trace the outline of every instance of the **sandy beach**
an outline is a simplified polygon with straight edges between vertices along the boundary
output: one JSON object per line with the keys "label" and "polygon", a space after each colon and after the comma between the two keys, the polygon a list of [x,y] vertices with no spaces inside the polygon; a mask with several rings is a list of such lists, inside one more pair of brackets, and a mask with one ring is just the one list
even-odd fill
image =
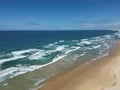
{"label": "sandy beach", "polygon": [[64,74],[60,75],[55,79],[51,81],[47,84],[41,88],[37,90],[119,90],[120,88],[120,42],[118,42],[118,46],[114,53],[110,55],[99,60],[94,61],[81,67],[79,67],[71,71]]}

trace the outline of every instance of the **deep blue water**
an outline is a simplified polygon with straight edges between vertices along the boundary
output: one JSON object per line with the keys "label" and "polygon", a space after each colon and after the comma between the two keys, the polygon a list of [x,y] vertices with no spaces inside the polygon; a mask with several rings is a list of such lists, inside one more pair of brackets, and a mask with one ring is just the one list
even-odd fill
{"label": "deep blue water", "polygon": [[13,50],[16,49],[27,48],[35,46],[39,44],[40,45],[44,45],[48,43],[56,42],[60,40],[75,40],[87,38],[99,36],[108,34],[112,34],[116,32],[117,31],[103,30],[79,30],[81,31],[76,30],[74,31],[0,31],[0,51],[1,49],[0,53],[1,51],[5,51],[13,49]]}

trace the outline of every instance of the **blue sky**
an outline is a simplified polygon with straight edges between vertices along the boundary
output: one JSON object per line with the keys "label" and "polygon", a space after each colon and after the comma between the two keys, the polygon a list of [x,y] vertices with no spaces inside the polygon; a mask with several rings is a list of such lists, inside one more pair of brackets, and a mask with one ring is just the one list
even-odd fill
{"label": "blue sky", "polygon": [[0,0],[0,30],[60,30],[69,29],[67,30],[73,29],[71,30],[78,29],[120,29],[120,0]]}

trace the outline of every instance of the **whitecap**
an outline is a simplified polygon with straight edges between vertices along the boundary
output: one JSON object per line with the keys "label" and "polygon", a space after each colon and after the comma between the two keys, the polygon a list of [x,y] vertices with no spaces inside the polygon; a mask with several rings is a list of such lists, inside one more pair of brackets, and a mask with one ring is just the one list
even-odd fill
{"label": "whitecap", "polygon": [[91,42],[89,41],[82,41],[81,44],[91,44]]}
{"label": "whitecap", "polygon": [[48,44],[48,46],[53,46],[55,44]]}
{"label": "whitecap", "polygon": [[60,51],[64,49],[66,47],[63,45],[59,46],[56,48],[56,51]]}
{"label": "whitecap", "polygon": [[26,50],[14,51],[11,52],[14,56],[19,55],[26,53],[29,53],[39,51],[39,49],[28,49]]}
{"label": "whitecap", "polygon": [[28,57],[29,60],[37,60],[43,58],[43,56],[47,55],[44,53],[46,52],[42,52],[41,51],[37,52],[33,54]]}
{"label": "whitecap", "polygon": [[52,63],[57,61],[67,56],[68,55],[61,55],[56,57],[55,57],[52,62]]}
{"label": "whitecap", "polygon": [[82,47],[71,47],[75,49],[71,49],[65,52],[65,54],[67,54],[77,50],[81,48]]}
{"label": "whitecap", "polygon": [[94,48],[92,49],[97,49],[101,47],[101,45],[97,45],[92,47]]}
{"label": "whitecap", "polygon": [[59,42],[62,43],[60,42],[64,42],[64,40],[60,40]]}
{"label": "whitecap", "polygon": [[0,59],[0,64],[2,64],[9,61],[12,61],[20,59],[27,57],[27,55],[23,55],[24,53],[28,53],[42,51],[38,49],[27,49],[27,50],[13,51],[10,53],[14,56],[12,56],[8,58]]}
{"label": "whitecap", "polygon": [[57,42],[53,43],[55,44],[59,43]]}
{"label": "whitecap", "polygon": [[21,59],[26,57],[28,56],[22,55],[16,55],[18,56],[14,56],[6,59],[0,59],[0,64],[10,61],[15,61],[13,60]]}

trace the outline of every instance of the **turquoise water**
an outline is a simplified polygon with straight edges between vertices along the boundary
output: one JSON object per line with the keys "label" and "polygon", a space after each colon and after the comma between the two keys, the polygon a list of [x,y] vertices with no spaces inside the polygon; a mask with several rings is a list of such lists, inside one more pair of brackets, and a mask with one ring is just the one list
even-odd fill
{"label": "turquoise water", "polygon": [[[16,85],[14,79],[19,77],[24,78],[23,82],[21,79],[22,84],[19,84],[20,87],[25,90],[30,90],[36,87],[43,81],[47,78],[51,76],[54,76],[56,71],[58,70],[58,72],[63,69],[66,68],[75,63],[78,57],[81,58],[81,62],[87,61],[102,57],[108,55],[108,48],[109,50],[112,46],[111,41],[115,39],[119,39],[120,37],[120,36],[119,32],[115,31],[95,30],[87,31],[81,30],[83,31],[78,31],[74,30],[76,31],[0,31],[0,86],[1,90],[10,90],[14,90],[14,89]],[[35,70],[39,70],[37,69],[41,70],[38,76],[32,76]],[[50,65],[52,65],[58,62],[60,63],[54,66],[55,70],[51,69]],[[24,87],[24,80],[25,80],[30,83],[31,84]],[[30,82],[26,76],[31,72],[33,73],[31,75],[29,74],[29,78],[32,78]],[[47,71],[42,71],[43,67]],[[47,66],[49,66],[49,71]],[[13,83],[15,84],[10,84]]]}

